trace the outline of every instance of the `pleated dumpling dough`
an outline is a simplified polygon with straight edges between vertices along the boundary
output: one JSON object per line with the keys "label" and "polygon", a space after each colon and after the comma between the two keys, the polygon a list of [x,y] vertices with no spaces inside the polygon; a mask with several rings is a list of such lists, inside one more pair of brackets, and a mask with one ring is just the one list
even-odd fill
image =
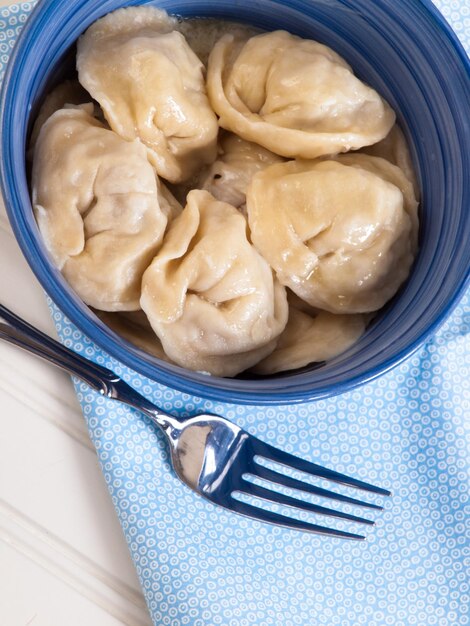
{"label": "pleated dumpling dough", "polygon": [[335,313],[364,313],[378,310],[394,295],[409,273],[417,247],[418,220],[417,215],[417,203],[411,183],[399,168],[380,158],[361,154],[340,155],[335,160],[295,161],[269,167],[254,177],[247,191],[247,208],[252,240],[254,244],[275,270],[280,281],[312,306]]}
{"label": "pleated dumpling dough", "polygon": [[173,183],[188,179],[203,165],[216,159],[217,119],[209,104],[205,90],[204,67],[181,33],[174,31],[174,22],[165,12],[152,7],[141,6],[118,9],[94,23],[78,41],[77,66],[80,82],[99,103],[111,128],[125,139],[132,140],[138,137],[149,149],[151,157],[159,175]]}
{"label": "pleated dumpling dough", "polygon": [[283,158],[256,144],[246,141],[231,133],[227,133],[221,138],[219,148],[220,154],[218,158],[202,175],[200,182],[201,188],[207,190],[216,198],[238,208],[244,209],[246,200],[246,189],[254,174],[275,163],[284,162]]}
{"label": "pleated dumpling dough", "polygon": [[154,169],[148,160],[146,148],[138,141],[129,142],[107,129],[91,115],[93,108],[91,104],[84,107],[62,109],[53,114],[41,129],[35,147],[32,178],[32,197],[36,220],[47,247],[66,279],[85,303],[103,311],[138,310],[139,306],[141,277],[160,246],[167,223],[167,215],[177,212],[168,195],[159,202],[160,188]]}
{"label": "pleated dumpling dough", "polygon": [[173,221],[166,235],[163,246],[143,276],[141,304],[168,357],[177,364],[192,370],[201,371],[220,376],[232,376],[252,366],[273,351],[278,337],[287,324],[288,308],[285,290],[274,277],[270,267],[248,240],[246,220],[234,207],[219,201],[206,191],[193,189],[188,195],[187,204],[181,215]]}
{"label": "pleated dumpling dough", "polygon": [[283,30],[255,36],[247,40],[237,39],[229,34],[222,37],[215,46],[209,58],[207,86],[211,104],[220,118],[220,125],[249,141],[255,142],[282,156],[310,158],[356,149],[378,142],[387,135],[394,123],[395,115],[389,105],[372,89],[355,77],[349,65],[333,50],[315,41],[302,39]]}

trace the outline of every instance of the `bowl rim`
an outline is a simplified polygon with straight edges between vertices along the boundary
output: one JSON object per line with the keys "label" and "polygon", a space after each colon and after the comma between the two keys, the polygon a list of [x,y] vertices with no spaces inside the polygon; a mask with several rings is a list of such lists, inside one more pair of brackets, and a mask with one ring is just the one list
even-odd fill
{"label": "bowl rim", "polygon": [[[183,368],[158,361],[155,357],[145,360],[142,352],[118,336],[97,319],[93,320],[89,309],[68,287],[58,270],[53,267],[39,237],[29,229],[25,221],[24,208],[14,177],[12,182],[10,175],[9,149],[6,157],[0,161],[0,184],[9,220],[23,254],[36,277],[51,299],[66,316],[90,339],[101,349],[129,368],[159,384],[167,386],[180,392],[221,402],[252,405],[282,405],[308,402],[342,394],[372,381],[399,365],[423,345],[442,325],[452,313],[470,284],[470,271],[464,273],[446,306],[422,332],[405,348],[385,361],[341,382],[330,383],[310,390],[302,383],[302,389],[295,388],[239,390],[231,387],[230,382],[235,379],[224,379],[191,372]],[[10,147],[6,119],[10,117],[13,106],[11,95],[17,67],[20,63],[31,31],[44,12],[44,4],[40,1],[32,10],[17,40],[9,60],[4,77],[0,97],[0,128],[2,132],[2,147]],[[456,34],[431,0],[419,0],[434,20],[443,36],[447,37],[467,72],[470,77],[470,60]],[[211,384],[211,380],[226,381],[224,388]]]}

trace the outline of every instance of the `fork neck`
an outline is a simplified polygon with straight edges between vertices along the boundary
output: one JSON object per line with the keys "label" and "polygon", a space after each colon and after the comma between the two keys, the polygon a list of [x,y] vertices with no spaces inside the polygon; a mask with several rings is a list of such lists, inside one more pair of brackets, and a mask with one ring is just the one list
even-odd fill
{"label": "fork neck", "polygon": [[185,420],[182,418],[170,415],[157,407],[150,401],[136,391],[122,379],[115,380],[110,389],[109,397],[116,399],[142,412],[148,417],[169,436],[176,435],[181,431]]}

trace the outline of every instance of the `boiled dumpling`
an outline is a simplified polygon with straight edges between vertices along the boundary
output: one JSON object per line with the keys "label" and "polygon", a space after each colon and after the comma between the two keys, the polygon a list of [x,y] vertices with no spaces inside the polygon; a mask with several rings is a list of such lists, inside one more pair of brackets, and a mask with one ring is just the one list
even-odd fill
{"label": "boiled dumpling", "polygon": [[159,175],[174,183],[187,179],[199,168],[215,159],[218,127],[216,117],[209,104],[205,90],[204,67],[181,33],[174,31],[174,22],[165,12],[152,7],[141,6],[119,9],[94,23],[78,41],[77,66],[80,82],[100,104],[112,129],[128,141],[138,138],[148,147],[150,155]]}
{"label": "boiled dumpling", "polygon": [[144,312],[140,310],[132,312],[121,312],[111,313],[99,311],[95,311],[96,316],[113,331],[124,339],[145,352],[164,361],[171,362],[164,352],[161,342],[154,332]]}
{"label": "boiled dumpling", "polygon": [[[75,108],[62,109],[53,114],[41,129],[35,148],[32,178],[32,199],[37,222],[48,249],[67,280],[81,298],[89,305],[105,311],[134,310],[139,309],[141,277],[160,246],[168,219],[159,202],[159,183],[153,167],[148,161],[146,148],[138,141],[129,142],[107,129],[91,115],[91,109]],[[178,212],[169,204],[168,196],[164,203],[166,213]]]}
{"label": "boiled dumpling", "polygon": [[67,80],[55,87],[47,96],[42,104],[35,121],[30,138],[30,143],[28,157],[32,159],[36,142],[40,131],[43,125],[52,114],[68,105],[80,105],[88,103],[86,106],[90,113],[94,114],[90,103],[90,96],[77,80]]}
{"label": "boiled dumpling", "polygon": [[362,313],[378,310],[393,296],[407,277],[417,248],[417,233],[418,229],[417,204],[412,185],[400,169],[383,159],[362,154],[350,154],[327,160],[307,161],[295,161],[271,166],[255,176],[247,190],[247,208],[252,240],[254,244],[275,270],[280,281],[312,306],[335,313]]}
{"label": "boiled dumpling", "polygon": [[163,246],[143,276],[141,304],[167,355],[175,362],[184,367],[220,376],[233,376],[250,367],[273,351],[278,337],[287,323],[288,309],[285,290],[274,277],[268,264],[248,241],[246,219],[233,207],[217,200],[205,190],[193,190],[188,195],[187,204],[181,215],[173,221],[166,235]]}
{"label": "boiled dumpling", "polygon": [[348,64],[333,50],[317,42],[300,38],[282,30],[255,36],[247,40],[240,40],[231,35],[224,35],[215,46],[209,58],[207,86],[211,104],[220,118],[220,125],[249,141],[256,142],[275,153],[288,157],[311,158],[356,149],[378,142],[388,134],[395,120],[395,114],[386,102],[372,89],[356,78]]}
{"label": "boiled dumpling", "polygon": [[396,123],[386,138],[374,145],[362,149],[361,152],[370,155],[380,157],[399,167],[408,179],[412,182],[416,197],[419,198],[419,187],[414,169],[410,151],[403,132]]}
{"label": "boiled dumpling", "polygon": [[412,166],[410,172],[407,168],[405,173],[400,167],[384,158],[381,157],[357,153],[351,153],[336,157],[336,160],[344,165],[365,170],[387,181],[398,188],[401,192],[403,196],[403,207],[411,222],[410,241],[411,249],[414,256],[418,248],[418,231],[419,227],[418,210],[418,195],[415,189],[416,178]]}
{"label": "boiled dumpling", "polygon": [[339,315],[319,310],[314,313],[308,313],[290,305],[288,323],[280,337],[275,350],[252,369],[256,374],[268,375],[300,368],[312,363],[317,363],[329,360],[345,351],[355,343],[365,331],[366,323],[365,315]]}
{"label": "boiled dumpling", "polygon": [[244,208],[246,200],[246,189],[252,177],[258,172],[275,163],[283,162],[283,158],[256,144],[248,142],[233,134],[227,132],[220,141],[220,154],[217,160],[202,175],[200,181],[201,188],[207,190],[217,199],[228,203],[237,208]]}

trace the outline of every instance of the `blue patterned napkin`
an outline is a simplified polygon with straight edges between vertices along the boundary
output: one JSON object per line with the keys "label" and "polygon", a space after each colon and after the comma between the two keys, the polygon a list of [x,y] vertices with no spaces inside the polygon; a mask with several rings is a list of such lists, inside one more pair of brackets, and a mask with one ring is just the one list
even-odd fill
{"label": "blue patterned napkin", "polygon": [[[376,381],[344,395],[306,405],[277,408],[248,407],[213,403],[168,389],[136,374],[109,357],[75,328],[51,302],[51,309],[60,338],[76,351],[112,369],[165,410],[183,415],[202,410],[223,414],[270,443],[335,469],[393,489],[394,494],[365,543],[356,543],[293,532],[240,517],[205,502],[180,483],[171,470],[164,439],[139,413],[99,396],[81,383],[76,384],[77,393],[155,625],[228,626],[361,626],[462,626],[468,623],[468,536],[465,524],[469,462],[464,438],[470,411],[470,342],[469,299],[468,294],[439,333],[410,359]],[[0,73],[16,37],[33,4],[29,3],[0,10]],[[470,44],[470,12],[465,0],[435,0],[465,44]]]}

